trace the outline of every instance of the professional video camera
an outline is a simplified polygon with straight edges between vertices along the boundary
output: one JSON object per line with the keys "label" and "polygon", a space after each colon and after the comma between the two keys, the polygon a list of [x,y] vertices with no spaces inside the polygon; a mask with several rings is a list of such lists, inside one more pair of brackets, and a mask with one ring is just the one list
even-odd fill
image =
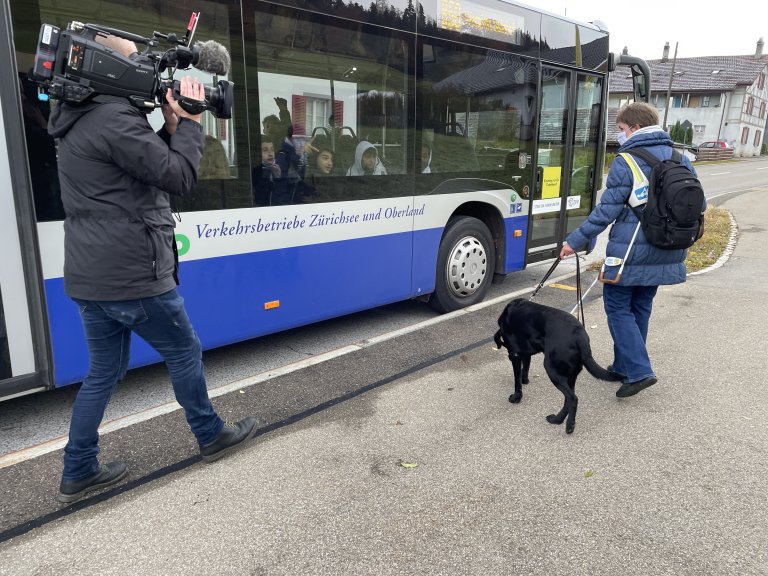
{"label": "professional video camera", "polygon": [[[174,72],[191,66],[214,75],[226,75],[229,69],[230,57],[225,47],[211,40],[189,46],[201,13],[192,13],[185,37],[179,39],[175,34],[162,34],[155,31],[150,39],[127,32],[98,25],[70,22],[64,31],[47,23],[41,26],[32,79],[40,84],[40,99],[54,98],[71,103],[81,103],[91,99],[97,101],[104,100],[103,96],[125,98],[142,111],[150,111],[165,102],[167,88],[172,88],[174,97],[182,108],[191,114],[199,114],[208,109],[218,118],[230,119],[233,100],[233,82],[220,79],[216,85],[204,87],[205,101],[198,101],[183,97],[179,93],[180,81],[172,79]],[[97,37],[116,36],[146,47],[143,52],[128,57],[96,41]],[[159,45],[160,39],[173,46],[165,51],[152,49]]]}

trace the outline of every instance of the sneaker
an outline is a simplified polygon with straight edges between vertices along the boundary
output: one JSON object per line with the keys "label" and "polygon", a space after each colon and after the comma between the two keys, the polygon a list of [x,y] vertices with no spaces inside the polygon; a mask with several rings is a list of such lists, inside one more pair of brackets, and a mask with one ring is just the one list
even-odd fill
{"label": "sneaker", "polygon": [[112,462],[107,464],[102,464],[97,472],[91,476],[79,481],[61,481],[57,501],[67,504],[72,503],[80,499],[88,493],[95,490],[113,485],[123,479],[127,474],[127,465],[122,462]]}
{"label": "sneaker", "polygon": [[212,462],[222,457],[228,453],[236,449],[247,440],[251,438],[256,432],[256,417],[248,417],[236,423],[225,423],[225,426],[215,439],[210,443],[200,447],[200,452],[203,460],[207,462]]}
{"label": "sneaker", "polygon": [[636,394],[644,389],[657,383],[657,377],[651,376],[641,380],[630,383],[624,384],[617,390],[616,395],[618,397],[628,397]]}

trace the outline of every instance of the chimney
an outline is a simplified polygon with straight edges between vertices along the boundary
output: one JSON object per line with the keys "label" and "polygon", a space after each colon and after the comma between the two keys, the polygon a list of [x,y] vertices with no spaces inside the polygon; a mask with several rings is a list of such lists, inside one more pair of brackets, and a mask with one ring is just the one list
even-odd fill
{"label": "chimney", "polygon": [[755,56],[760,58],[763,54],[764,41],[762,37],[760,37],[757,43],[756,48]]}
{"label": "chimney", "polygon": [[670,47],[669,42],[666,42],[663,49],[663,53],[661,61],[663,62],[667,62],[668,60],[669,53]]}
{"label": "chimney", "polygon": [[629,47],[625,46],[622,51],[623,56],[624,55],[628,55],[628,48]]}

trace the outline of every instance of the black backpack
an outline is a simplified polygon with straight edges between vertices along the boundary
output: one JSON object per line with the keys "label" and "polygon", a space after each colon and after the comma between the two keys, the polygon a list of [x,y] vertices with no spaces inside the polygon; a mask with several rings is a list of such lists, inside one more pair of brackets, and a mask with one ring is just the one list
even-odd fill
{"label": "black backpack", "polygon": [[651,168],[647,203],[638,215],[644,233],[649,243],[663,249],[682,249],[691,247],[703,234],[703,214],[705,207],[705,197],[702,185],[698,179],[682,162],[682,155],[675,149],[670,160],[660,160],[647,150],[631,149],[628,153],[644,160]]}

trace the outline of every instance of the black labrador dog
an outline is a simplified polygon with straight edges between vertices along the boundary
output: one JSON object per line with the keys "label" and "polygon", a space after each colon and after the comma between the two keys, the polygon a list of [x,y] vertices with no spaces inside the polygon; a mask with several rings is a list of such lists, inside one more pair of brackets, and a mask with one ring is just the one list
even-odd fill
{"label": "black labrador dog", "polygon": [[553,424],[561,424],[566,420],[566,434],[574,431],[578,400],[575,391],[576,379],[584,366],[594,377],[608,381],[621,380],[620,375],[600,367],[593,358],[587,332],[575,317],[564,311],[518,298],[507,304],[498,321],[499,329],[493,337],[498,348],[505,347],[513,367],[515,382],[515,392],[508,398],[511,403],[519,403],[522,398],[522,384],[527,384],[531,356],[543,351],[545,371],[555,386],[564,396],[564,404],[560,412],[546,416],[547,421]]}

